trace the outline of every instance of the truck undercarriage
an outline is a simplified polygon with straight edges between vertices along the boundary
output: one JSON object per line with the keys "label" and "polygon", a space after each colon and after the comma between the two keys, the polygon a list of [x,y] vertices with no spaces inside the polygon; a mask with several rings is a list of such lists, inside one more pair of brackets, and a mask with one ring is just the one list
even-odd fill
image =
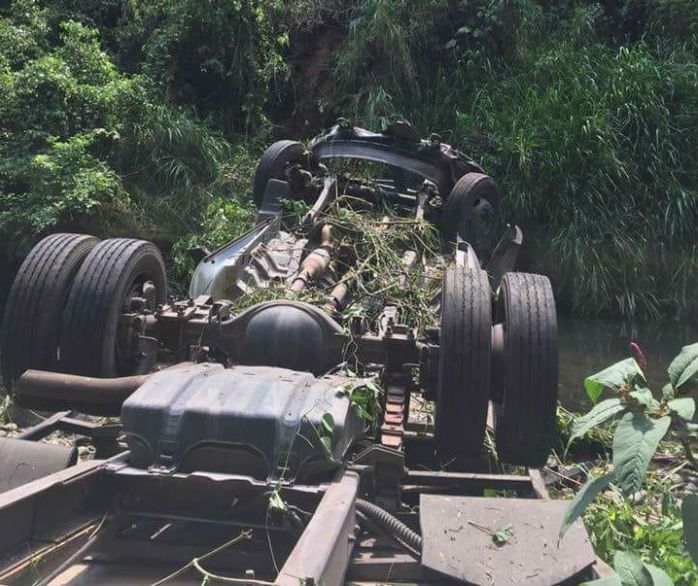
{"label": "truck undercarriage", "polygon": [[[432,136],[422,141],[407,124],[395,124],[377,135],[341,122],[306,145],[280,140],[263,153],[251,189],[259,220],[251,230],[215,251],[192,250],[197,263],[186,298],[169,297],[161,254],[149,242],[62,234],[47,237],[32,250],[15,281],[4,318],[1,342],[3,377],[17,403],[57,413],[5,445],[0,474],[9,490],[0,495],[0,517],[5,528],[0,543],[2,584],[325,584],[360,583],[578,584],[603,573],[580,522],[558,539],[566,504],[550,500],[539,472],[554,443],[557,388],[557,332],[553,293],[545,276],[514,272],[522,231],[501,224],[501,198],[495,182],[471,159]],[[65,453],[38,460],[29,445],[57,429],[88,438],[98,451],[94,460],[71,465]],[[74,412],[120,419],[94,424]]]}

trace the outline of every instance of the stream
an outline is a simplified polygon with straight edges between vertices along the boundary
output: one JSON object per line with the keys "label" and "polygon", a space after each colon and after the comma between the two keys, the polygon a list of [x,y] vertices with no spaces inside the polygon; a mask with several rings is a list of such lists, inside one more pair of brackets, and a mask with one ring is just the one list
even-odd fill
{"label": "stream", "polygon": [[629,345],[631,340],[636,341],[642,349],[648,362],[646,373],[650,387],[657,395],[668,380],[666,369],[673,358],[679,353],[682,346],[698,341],[698,325],[673,322],[656,322],[630,325],[620,320],[559,318],[560,371],[560,391],[559,398],[562,405],[572,411],[586,411],[591,404],[584,391],[583,382],[585,377],[631,355]]}

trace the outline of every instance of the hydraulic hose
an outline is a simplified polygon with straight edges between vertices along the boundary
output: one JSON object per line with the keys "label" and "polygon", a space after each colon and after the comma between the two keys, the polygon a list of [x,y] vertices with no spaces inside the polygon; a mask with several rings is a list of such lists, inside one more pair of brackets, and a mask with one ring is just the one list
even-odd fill
{"label": "hydraulic hose", "polygon": [[387,511],[372,503],[361,499],[356,499],[356,508],[368,518],[390,534],[394,536],[412,549],[421,554],[422,548],[422,537]]}

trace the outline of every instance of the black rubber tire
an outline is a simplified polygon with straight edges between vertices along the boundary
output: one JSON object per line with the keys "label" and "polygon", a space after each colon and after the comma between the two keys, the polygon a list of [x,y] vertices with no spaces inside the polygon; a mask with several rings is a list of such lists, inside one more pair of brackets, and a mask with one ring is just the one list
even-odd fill
{"label": "black rubber tire", "polygon": [[159,250],[150,242],[139,240],[117,238],[103,241],[95,247],[85,260],[76,276],[64,310],[61,344],[61,359],[66,372],[88,376],[105,377],[127,376],[135,372],[117,361],[117,333],[119,318],[128,295],[134,283],[152,280],[156,289],[156,305],[164,303],[167,299],[165,266]]}
{"label": "black rubber tire", "polygon": [[87,235],[58,233],[48,236],[34,246],[22,264],[14,281],[6,304],[0,337],[0,346],[2,354],[2,374],[5,387],[10,391],[18,377],[28,368],[59,371],[58,356],[62,310],[66,302],[72,282],[82,262],[99,241],[95,238]]}
{"label": "black rubber tire", "polygon": [[284,179],[284,171],[289,164],[296,163],[308,166],[310,158],[310,153],[302,143],[289,140],[280,140],[268,147],[259,160],[253,179],[253,200],[258,209],[262,206],[267,182],[271,179]]}
{"label": "black rubber tire", "polygon": [[499,459],[505,463],[538,468],[545,464],[555,437],[558,384],[558,353],[557,322],[554,296],[549,280],[545,276],[522,273],[506,273],[501,283],[496,302],[496,322],[503,325],[503,354],[496,378],[493,394],[498,398],[495,404],[495,442]]}
{"label": "black rubber tire", "polygon": [[494,247],[501,218],[501,195],[498,187],[494,179],[481,173],[471,172],[462,176],[455,184],[444,204],[442,225],[444,235],[447,240],[455,240],[457,236],[471,244],[479,256],[487,256]]}
{"label": "black rubber tire", "polygon": [[486,425],[490,387],[491,365],[491,290],[486,272],[478,269],[468,269],[458,266],[451,266],[446,270],[442,291],[440,347],[435,423],[435,438],[437,450],[440,456],[459,458],[478,458],[482,453]]}

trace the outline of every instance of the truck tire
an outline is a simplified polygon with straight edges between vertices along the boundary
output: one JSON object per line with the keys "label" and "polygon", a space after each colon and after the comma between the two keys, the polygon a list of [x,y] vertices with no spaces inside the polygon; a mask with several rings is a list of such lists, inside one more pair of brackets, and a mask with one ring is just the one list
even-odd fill
{"label": "truck tire", "polygon": [[491,322],[491,292],[486,271],[456,266],[447,269],[444,279],[442,293],[440,348],[435,424],[435,440],[438,453],[442,456],[457,458],[478,458],[482,452],[486,425],[490,386]]}
{"label": "truck tire", "polygon": [[307,165],[311,155],[302,143],[289,140],[282,140],[274,143],[263,153],[256,168],[253,180],[253,200],[258,209],[262,206],[267,182],[271,179],[285,179],[284,172],[289,164],[298,164]]}
{"label": "truck tire", "polygon": [[112,377],[139,374],[138,366],[124,351],[117,340],[120,317],[128,305],[134,291],[141,291],[145,283],[152,283],[154,290],[153,306],[145,309],[151,311],[166,301],[166,277],[164,264],[161,254],[152,243],[133,239],[118,238],[103,241],[96,246],[84,261],[74,280],[64,311],[61,341],[61,359],[67,373],[100,377]]}
{"label": "truck tire", "polygon": [[3,382],[10,391],[18,378],[28,368],[57,371],[61,369],[59,363],[59,346],[62,310],[66,302],[74,277],[85,258],[98,242],[97,238],[88,235],[60,233],[48,236],[34,246],[22,264],[11,288],[5,309],[0,338]]}
{"label": "truck tire", "polygon": [[503,278],[497,296],[495,318],[495,332],[501,331],[501,343],[495,353],[500,354],[494,362],[493,375],[495,442],[499,459],[506,463],[531,467],[544,466],[554,441],[558,386],[558,354],[557,323],[554,297],[549,280],[545,276],[522,273],[507,273]]}
{"label": "truck tire", "polygon": [[495,181],[490,177],[481,173],[472,172],[464,175],[457,181],[444,203],[442,225],[445,238],[449,240],[455,240],[458,236],[472,245],[479,256],[484,257],[488,256],[494,246],[500,219],[501,195]]}

